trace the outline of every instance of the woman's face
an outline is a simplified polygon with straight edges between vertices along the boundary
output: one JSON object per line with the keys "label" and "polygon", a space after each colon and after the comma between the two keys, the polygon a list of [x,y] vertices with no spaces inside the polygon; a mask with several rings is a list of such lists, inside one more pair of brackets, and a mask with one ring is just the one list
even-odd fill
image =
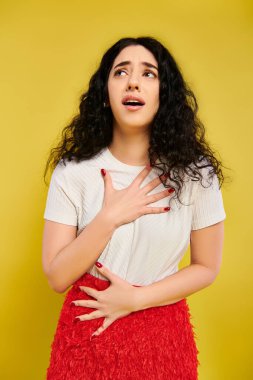
{"label": "woman's face", "polygon": [[[159,106],[159,87],[158,64],[152,53],[147,49],[141,45],[131,45],[122,50],[115,59],[109,74],[108,83],[109,104],[113,114],[113,121],[114,125],[126,128],[133,127],[147,129],[158,110]],[[144,105],[131,105],[123,104],[124,98],[129,96],[131,97],[125,101],[130,102],[132,97],[136,97]]]}

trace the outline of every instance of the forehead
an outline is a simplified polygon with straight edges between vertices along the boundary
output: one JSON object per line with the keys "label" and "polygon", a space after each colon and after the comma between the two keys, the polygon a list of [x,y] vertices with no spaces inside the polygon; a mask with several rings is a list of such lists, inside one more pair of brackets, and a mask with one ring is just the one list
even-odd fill
{"label": "forehead", "polygon": [[141,45],[130,45],[132,46],[128,46],[121,50],[121,51],[115,59],[113,65],[115,65],[121,62],[122,61],[137,61],[135,62],[147,61],[154,64],[158,64],[155,58],[151,52],[143,46]]}

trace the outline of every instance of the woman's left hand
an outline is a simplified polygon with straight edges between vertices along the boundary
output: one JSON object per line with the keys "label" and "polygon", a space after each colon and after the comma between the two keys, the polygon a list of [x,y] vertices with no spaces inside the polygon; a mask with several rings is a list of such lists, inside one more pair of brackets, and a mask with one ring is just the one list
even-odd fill
{"label": "woman's left hand", "polygon": [[78,300],[72,301],[72,305],[95,308],[97,310],[91,313],[80,315],[77,317],[80,321],[84,321],[102,317],[105,317],[103,324],[91,335],[98,335],[101,333],[116,320],[122,317],[126,316],[135,311],[137,311],[135,304],[135,296],[137,288],[110,271],[106,266],[99,267],[97,265],[96,268],[103,276],[107,277],[111,284],[108,288],[102,291],[99,291],[93,288],[84,286],[80,286],[80,289],[90,296],[97,300]]}

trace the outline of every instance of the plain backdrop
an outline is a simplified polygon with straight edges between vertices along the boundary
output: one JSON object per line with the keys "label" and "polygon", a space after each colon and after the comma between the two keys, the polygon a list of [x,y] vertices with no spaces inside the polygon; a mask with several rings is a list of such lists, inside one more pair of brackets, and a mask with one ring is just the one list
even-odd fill
{"label": "plain backdrop", "polygon": [[[252,267],[253,263],[252,246],[252,129],[253,6],[250,1],[241,0],[235,1],[201,0],[175,1],[166,0],[128,2],[119,0],[87,2],[83,0],[61,1],[44,0],[28,1],[0,0],[0,25],[1,143],[1,272],[0,281],[1,301],[0,378],[7,380],[44,380],[49,359],[50,347],[65,294],[56,294],[49,286],[42,270],[41,255],[42,248],[43,214],[48,190],[43,181],[43,173],[50,148],[54,146],[63,128],[78,110],[79,96],[87,89],[88,81],[96,69],[105,50],[120,38],[130,36],[152,36],[158,39],[171,51],[182,70],[184,76],[196,95],[199,105],[199,116],[206,127],[207,139],[228,170],[224,174],[233,178],[222,187],[224,205],[227,216],[225,223],[225,237],[222,268],[215,282],[209,287],[188,297],[199,352],[199,380],[245,380],[253,378],[252,359],[253,349],[252,308]],[[180,266],[189,264],[189,248]]]}

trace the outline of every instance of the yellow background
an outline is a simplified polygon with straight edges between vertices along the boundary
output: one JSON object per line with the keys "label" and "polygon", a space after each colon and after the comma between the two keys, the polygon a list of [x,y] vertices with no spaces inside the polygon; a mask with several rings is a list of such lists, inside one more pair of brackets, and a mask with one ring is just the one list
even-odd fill
{"label": "yellow background", "polygon": [[[232,169],[225,173],[233,179],[222,188],[225,209],[227,214],[222,268],[215,282],[210,286],[188,298],[196,330],[200,364],[199,380],[244,380],[253,378],[252,359],[253,350],[252,317],[252,268],[253,264],[251,223],[252,215],[252,78],[253,56],[252,50],[253,22],[253,7],[251,1],[220,1],[216,0],[202,1],[139,0],[133,2],[116,0],[104,2],[79,0],[65,1],[23,1],[2,0],[0,4],[0,26],[1,60],[0,64],[1,98],[1,262],[0,379],[38,380],[44,379],[49,357],[50,347],[64,295],[55,293],[50,289],[42,271],[41,254],[43,215],[47,191],[42,178],[45,163],[50,149],[54,144],[62,129],[78,109],[79,96],[86,88],[90,77],[95,70],[105,50],[121,37],[147,35],[157,38],[168,47],[181,67],[185,78],[196,94],[200,109],[199,114],[206,127],[208,140],[219,153],[224,165]],[[189,249],[180,266],[188,265]]]}

